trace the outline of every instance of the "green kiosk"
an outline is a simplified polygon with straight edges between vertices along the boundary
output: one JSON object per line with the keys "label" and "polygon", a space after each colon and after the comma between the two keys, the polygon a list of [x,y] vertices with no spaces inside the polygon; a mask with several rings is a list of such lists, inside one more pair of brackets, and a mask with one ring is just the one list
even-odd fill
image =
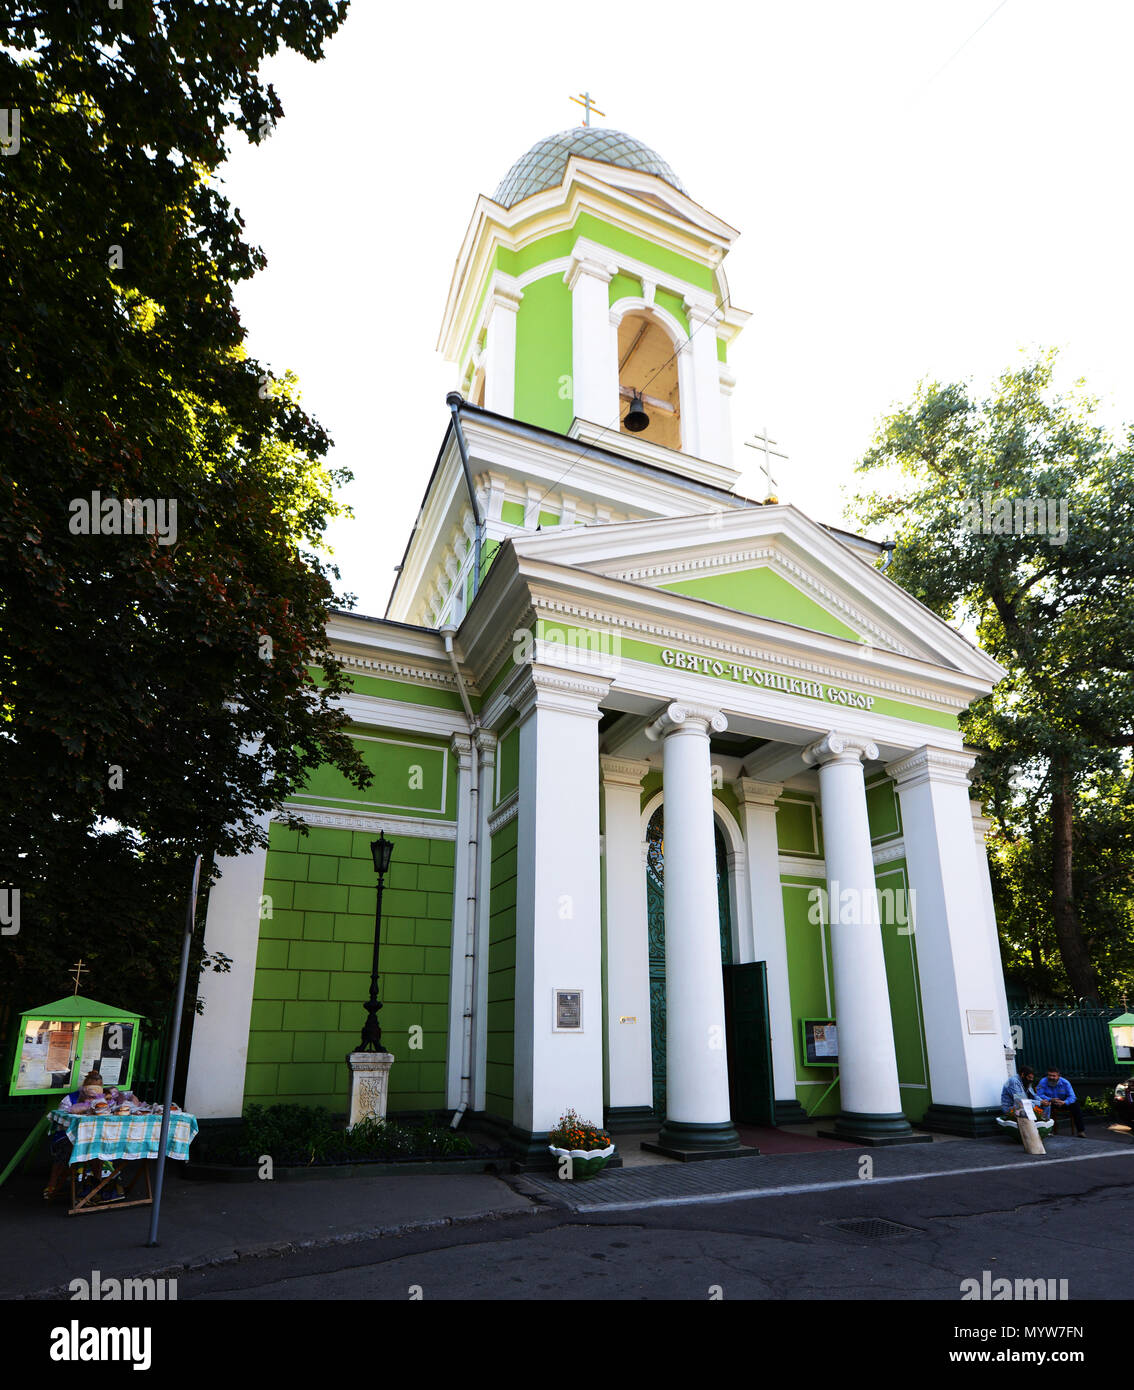
{"label": "green kiosk", "polygon": [[[139,1041],[141,1015],[80,996],[76,994],[27,1010],[20,1015],[8,1094],[14,1097],[60,1097],[79,1088],[85,1075],[92,1070],[98,1070],[106,1084],[129,1090]],[[48,1128],[47,1111],[0,1175],[2,1185]]]}

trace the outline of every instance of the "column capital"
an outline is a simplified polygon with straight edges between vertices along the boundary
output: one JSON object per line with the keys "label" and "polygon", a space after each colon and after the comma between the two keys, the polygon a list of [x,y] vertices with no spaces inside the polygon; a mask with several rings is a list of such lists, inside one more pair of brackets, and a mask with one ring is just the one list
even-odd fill
{"label": "column capital", "polygon": [[976,760],[977,755],[957,750],[944,750],[926,745],[886,765],[886,773],[900,787],[910,788],[928,782],[969,787],[968,776]]}
{"label": "column capital", "polygon": [[[687,298],[682,302],[688,319],[692,327],[699,327],[713,321],[718,311],[716,304],[711,301],[703,302]],[[714,354],[716,349],[714,343]]]}
{"label": "column capital", "polygon": [[600,755],[599,759],[601,780],[605,785],[618,785],[630,787],[639,787],[643,779],[650,770],[650,764],[645,761],[620,758],[608,755]]}
{"label": "column capital", "polygon": [[803,762],[812,766],[834,763],[848,763],[877,760],[879,751],[875,744],[856,735],[840,733],[833,730],[801,751]]}
{"label": "column capital", "polygon": [[973,826],[976,837],[983,843],[987,838],[988,833],[993,825],[993,821],[984,815],[983,807],[980,801],[970,800],[970,807]]}
{"label": "column capital", "polygon": [[651,741],[658,741],[667,735],[682,729],[693,730],[707,734],[711,731],[719,733],[727,729],[727,719],[719,708],[682,701],[674,701],[645,728],[644,732]]}
{"label": "column capital", "polygon": [[574,291],[580,278],[587,275],[608,285],[617,272],[617,267],[603,263],[592,256],[576,252],[571,255],[568,268],[564,275],[564,280],[570,291]]}
{"label": "column capital", "polygon": [[535,709],[545,709],[599,719],[601,715],[599,704],[609,691],[611,683],[532,666],[521,668],[522,674],[508,694],[509,701],[524,718]]}
{"label": "column capital", "polygon": [[733,782],[740,806],[773,806],[783,793],[783,783],[764,782],[743,775]]}
{"label": "column capital", "polygon": [[498,740],[497,735],[489,730],[477,729],[472,740],[478,752],[483,766],[490,766],[494,764]]}
{"label": "column capital", "polygon": [[487,308],[490,316],[497,308],[516,313],[523,297],[523,292],[518,286],[518,281],[514,285],[497,280],[492,286],[488,298]]}
{"label": "column capital", "polygon": [[466,772],[470,769],[472,762],[472,751],[473,741],[470,734],[458,731],[452,734],[450,740],[450,750],[458,762],[460,772]]}

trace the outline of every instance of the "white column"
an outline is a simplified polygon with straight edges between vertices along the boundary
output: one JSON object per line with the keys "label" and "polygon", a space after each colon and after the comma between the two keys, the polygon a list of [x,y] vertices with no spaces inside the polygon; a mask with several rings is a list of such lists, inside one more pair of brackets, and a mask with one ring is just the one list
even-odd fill
{"label": "white column", "polygon": [[728,724],[720,710],[675,701],[646,730],[648,738],[663,741],[663,780],[665,819],[665,886],[667,1111],[658,1146],[685,1149],[735,1149],[740,1141],[731,1125],[716,873],[709,731],[722,732]]}
{"label": "white column", "polygon": [[446,1104],[449,1109],[456,1109],[461,1099],[461,1089],[465,1017],[466,985],[473,961],[467,959],[470,857],[472,745],[469,734],[454,733],[450,741],[450,748],[457,766],[457,806],[451,946],[446,1081]]}
{"label": "white column", "polygon": [[979,878],[988,871],[977,860],[967,775],[975,758],[967,753],[924,747],[886,766],[898,788],[910,889],[916,896],[915,939],[933,1103],[925,1122],[928,1127],[969,1134],[994,1133],[1004,1066],[999,1016],[1002,980],[998,983],[991,959],[987,908]]}
{"label": "white column", "polygon": [[472,1109],[479,1112],[485,1109],[486,1093],[488,982],[490,936],[491,838],[488,826],[495,784],[496,735],[482,728],[473,737],[479,758],[478,835],[479,849],[477,871],[476,935],[474,981],[472,1076]]}
{"label": "white column", "polygon": [[716,355],[716,336],[714,326],[720,317],[713,306],[686,301],[685,305],[690,327],[689,351],[692,356],[693,389],[696,401],[696,444],[688,446],[688,452],[712,462],[725,462],[722,446],[722,401],[720,385],[719,362]]}
{"label": "white column", "polygon": [[636,1117],[648,1127],[652,1108],[652,1063],[646,887],[642,858],[641,781],[649,770],[649,763],[612,757],[600,757],[603,800],[603,865],[606,960],[607,1110],[611,1122],[622,1128]]}
{"label": "white column", "polygon": [[572,351],[573,405],[575,417],[606,427],[616,424],[619,417],[617,346],[617,331],[610,318],[609,287],[614,268],[600,263],[587,256],[573,256],[570,267],[564,278],[572,294]]}
{"label": "white column", "polygon": [[886,1142],[911,1137],[912,1131],[902,1112],[889,995],[877,902],[862,762],[878,758],[877,746],[833,731],[803,751],[804,762],[818,766],[832,952],[839,1053],[839,1078],[842,1112],[835,1126],[838,1133],[865,1142]]}
{"label": "white column", "polygon": [[[205,1012],[195,1020],[186,1082],[185,1109],[200,1118],[238,1117],[243,1113],[245,1081],[267,851],[266,844],[237,857],[219,860],[220,878],[209,892],[203,947],[210,953],[221,952],[233,960],[229,971],[203,976],[200,993]],[[270,816],[257,817],[257,824],[267,833]]]}
{"label": "white column", "polygon": [[1002,1041],[1005,1047],[1011,1047],[1011,1030],[992,886],[987,844],[987,836],[993,822],[984,816],[982,804],[974,799],[970,804],[977,861],[977,876],[981,899],[984,905],[984,923],[991,967],[997,994],[999,1019]]}
{"label": "white column", "polygon": [[718,362],[718,374],[720,394],[721,422],[721,442],[720,461],[731,466],[733,459],[733,438],[731,400],[736,384],[736,374],[723,362]]}
{"label": "white column", "polygon": [[766,962],[767,985],[776,1107],[788,1119],[801,1120],[805,1116],[797,1100],[796,1082],[795,1021],[791,1003],[776,820],[776,802],[783,793],[783,784],[762,782],[742,776],[735,783],[745,837],[756,959]]}
{"label": "white column", "polygon": [[[547,1132],[568,1106],[595,1123],[601,1123],[603,1095],[598,739],[599,704],[610,684],[531,666],[512,700],[520,712],[514,1099],[514,1125],[534,1136]],[[555,990],[582,991],[582,1027],[577,1031],[556,1031]]]}
{"label": "white column", "polygon": [[499,273],[489,293],[488,314],[485,345],[485,408],[510,417],[514,415],[516,365],[516,336],[517,314],[522,294],[518,287],[502,282]]}

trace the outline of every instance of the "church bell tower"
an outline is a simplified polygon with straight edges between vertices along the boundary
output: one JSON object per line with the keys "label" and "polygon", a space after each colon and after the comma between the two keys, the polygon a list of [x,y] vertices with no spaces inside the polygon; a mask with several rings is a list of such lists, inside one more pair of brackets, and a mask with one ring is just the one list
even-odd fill
{"label": "church bell tower", "polygon": [[692,200],[671,167],[644,143],[620,131],[582,125],[540,140],[512,166],[491,197],[480,196],[456,263],[438,346],[457,368],[458,388],[469,402],[504,416],[603,446],[725,488],[733,485],[729,399],[734,381],[727,362],[729,345],[750,315],[731,305],[723,262],[738,232]]}

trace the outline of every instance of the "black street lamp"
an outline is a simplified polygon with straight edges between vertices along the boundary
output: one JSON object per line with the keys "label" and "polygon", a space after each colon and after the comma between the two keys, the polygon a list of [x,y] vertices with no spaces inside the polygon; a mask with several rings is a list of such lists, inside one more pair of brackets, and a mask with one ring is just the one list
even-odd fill
{"label": "black street lamp", "polygon": [[388,870],[394,846],[393,842],[385,837],[381,831],[378,838],[370,843],[375,870],[378,877],[372,965],[369,998],[365,1006],[367,1017],[362,1029],[359,1051],[389,1052],[382,1044],[381,1031],[376,1014],[383,1006],[377,999],[379,964],[380,932],[384,878]]}

